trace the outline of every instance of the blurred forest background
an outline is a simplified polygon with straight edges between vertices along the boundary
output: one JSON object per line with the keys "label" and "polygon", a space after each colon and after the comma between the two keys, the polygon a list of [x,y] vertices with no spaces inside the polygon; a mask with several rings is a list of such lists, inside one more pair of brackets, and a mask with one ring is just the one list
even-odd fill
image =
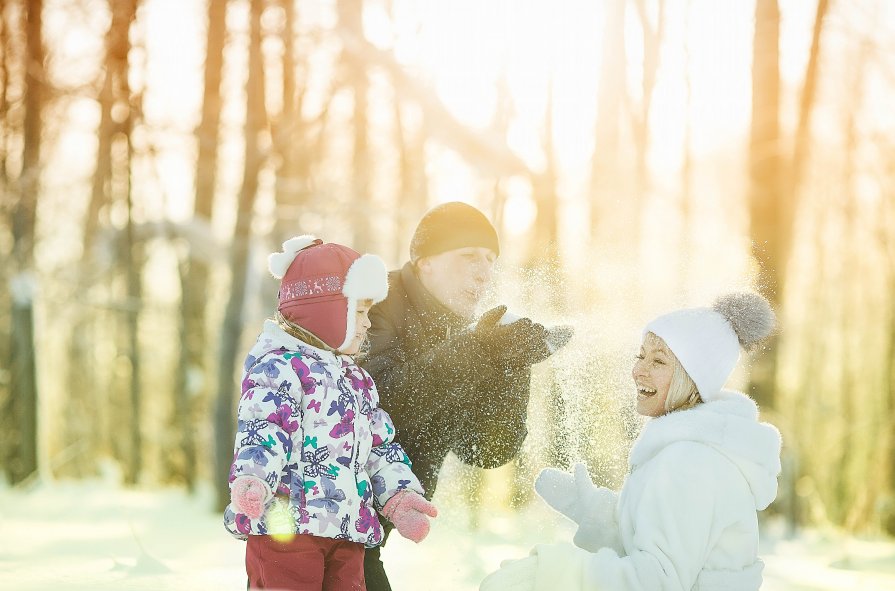
{"label": "blurred forest background", "polygon": [[792,524],[832,524],[853,531],[895,533],[895,4],[886,0],[592,0],[206,0],[0,0],[0,444],[0,461],[7,484],[26,487],[42,479],[85,478],[118,465],[125,485],[187,487],[213,482],[225,498],[241,359],[275,302],[276,282],[266,275],[266,255],[292,234],[311,233],[383,256],[392,268],[404,263],[414,223],[434,203],[459,199],[478,206],[496,222],[503,241],[496,286],[488,298],[542,321],[575,323],[578,335],[561,355],[536,370],[529,445],[519,463],[486,475],[465,468],[469,503],[525,504],[536,468],[585,459],[602,483],[620,484],[627,450],[638,427],[628,373],[642,324],[655,314],[679,305],[705,305],[725,290],[753,285],[771,300],[780,318],[779,334],[735,377],[785,435],[785,471],[776,508]]}

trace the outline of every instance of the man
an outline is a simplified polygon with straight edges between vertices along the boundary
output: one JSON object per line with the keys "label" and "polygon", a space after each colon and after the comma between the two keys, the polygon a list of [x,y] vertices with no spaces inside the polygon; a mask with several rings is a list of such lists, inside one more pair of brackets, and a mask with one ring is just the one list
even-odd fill
{"label": "man", "polygon": [[[463,462],[483,468],[496,468],[515,458],[527,433],[526,423],[532,365],[549,357],[548,330],[526,318],[500,322],[507,307],[493,308],[472,325],[476,308],[492,278],[492,268],[500,250],[496,230],[479,210],[461,202],[450,202],[432,208],[420,221],[410,244],[411,261],[389,275],[389,296],[370,310],[369,349],[359,362],[372,375],[380,395],[380,405],[394,418],[399,440],[412,461],[414,473],[420,478],[428,500],[434,495],[439,471],[448,452],[453,451]],[[368,591],[391,591],[380,557],[380,547],[366,551],[365,576]]]}

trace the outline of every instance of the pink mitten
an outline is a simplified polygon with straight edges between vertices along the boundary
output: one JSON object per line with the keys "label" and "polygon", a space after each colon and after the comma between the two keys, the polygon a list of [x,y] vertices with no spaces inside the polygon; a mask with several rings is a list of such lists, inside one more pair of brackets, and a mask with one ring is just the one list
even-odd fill
{"label": "pink mitten", "polygon": [[264,512],[264,508],[267,501],[272,495],[269,489],[264,481],[257,477],[248,475],[244,475],[236,478],[231,486],[231,505],[235,512],[244,514],[251,519],[259,519]]}
{"label": "pink mitten", "polygon": [[428,517],[437,517],[437,508],[422,496],[414,491],[404,489],[400,491],[387,501],[383,508],[383,515],[394,524],[396,528],[402,536],[417,543],[421,542],[428,534],[430,526]]}

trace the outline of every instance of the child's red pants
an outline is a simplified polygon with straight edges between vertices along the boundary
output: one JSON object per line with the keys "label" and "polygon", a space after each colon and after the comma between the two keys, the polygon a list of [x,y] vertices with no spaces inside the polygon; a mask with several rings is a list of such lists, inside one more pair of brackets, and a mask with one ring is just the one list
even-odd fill
{"label": "child's red pants", "polygon": [[295,591],[365,591],[364,568],[364,545],[354,542],[307,535],[295,535],[291,540],[278,541],[270,536],[250,535],[247,542],[246,557],[246,567],[250,589],[273,589]]}

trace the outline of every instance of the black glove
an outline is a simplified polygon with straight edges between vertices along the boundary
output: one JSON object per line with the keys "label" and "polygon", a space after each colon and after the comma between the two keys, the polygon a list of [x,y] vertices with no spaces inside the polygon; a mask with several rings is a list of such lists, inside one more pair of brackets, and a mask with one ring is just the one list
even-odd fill
{"label": "black glove", "polygon": [[496,360],[503,362],[510,368],[519,368],[533,365],[547,359],[551,353],[547,342],[548,332],[541,324],[533,323],[529,318],[522,318],[510,324],[497,326],[489,333],[487,346],[490,352]]}
{"label": "black glove", "polygon": [[478,335],[486,338],[492,335],[495,330],[499,328],[499,322],[506,312],[507,306],[503,305],[499,305],[485,313],[481,316],[473,331]]}
{"label": "black glove", "polygon": [[509,324],[498,324],[508,308],[504,305],[499,305],[482,315],[473,330],[496,361],[504,362],[509,368],[519,368],[529,366],[546,360],[552,352],[548,344],[549,332],[544,326],[527,318],[521,318]]}

